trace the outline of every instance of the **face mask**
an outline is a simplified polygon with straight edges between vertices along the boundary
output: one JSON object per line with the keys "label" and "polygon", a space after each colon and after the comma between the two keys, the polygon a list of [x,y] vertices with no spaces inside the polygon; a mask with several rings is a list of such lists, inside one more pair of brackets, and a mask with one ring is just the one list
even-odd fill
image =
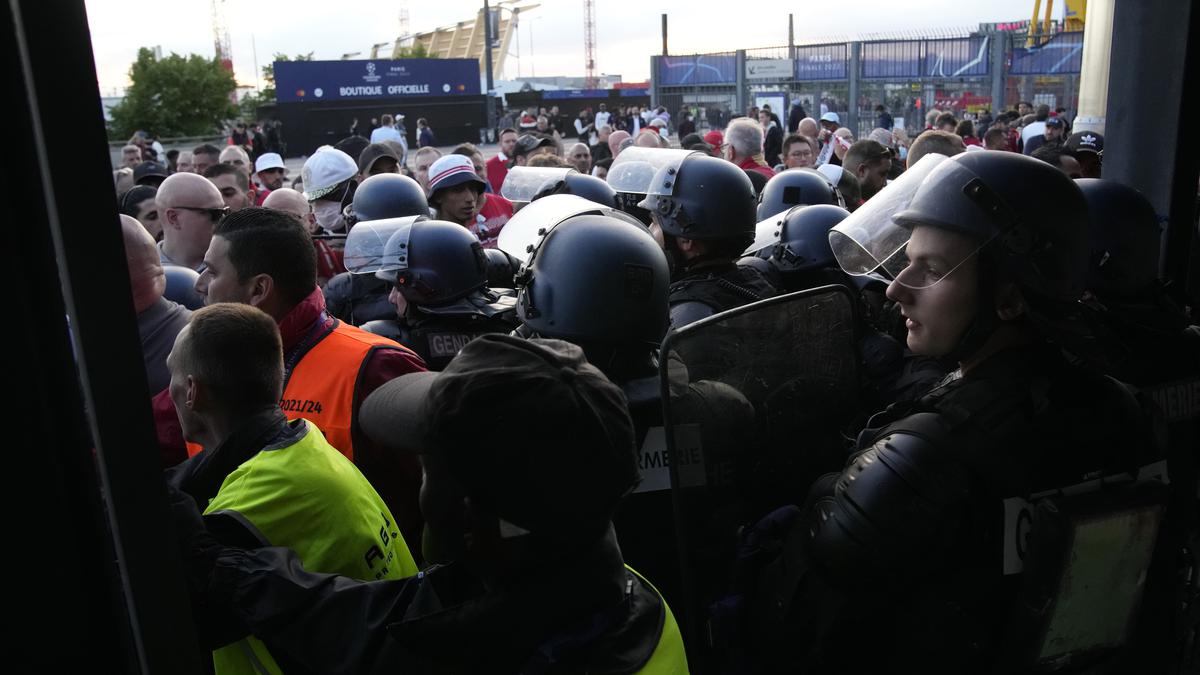
{"label": "face mask", "polygon": [[345,229],[345,222],[340,204],[336,202],[325,200],[320,200],[313,203],[313,211],[318,225],[327,231],[332,232],[337,232]]}

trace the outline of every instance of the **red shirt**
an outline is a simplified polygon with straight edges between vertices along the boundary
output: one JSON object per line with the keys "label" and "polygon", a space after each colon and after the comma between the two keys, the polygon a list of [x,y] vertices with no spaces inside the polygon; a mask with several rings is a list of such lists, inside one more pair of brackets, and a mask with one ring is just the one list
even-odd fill
{"label": "red shirt", "polygon": [[508,171],[507,162],[507,158],[502,159],[503,155],[499,154],[486,161],[486,173],[494,194],[499,195],[504,181]]}
{"label": "red shirt", "polygon": [[484,193],[482,196],[485,201],[479,213],[476,217],[476,222],[472,230],[479,239],[484,248],[496,248],[498,236],[501,230],[514,213],[512,202],[505,198],[493,193]]}
{"label": "red shirt", "polygon": [[747,158],[737,165],[738,167],[744,170],[752,170],[760,173],[770,180],[775,174],[773,169],[751,157],[752,158]]}

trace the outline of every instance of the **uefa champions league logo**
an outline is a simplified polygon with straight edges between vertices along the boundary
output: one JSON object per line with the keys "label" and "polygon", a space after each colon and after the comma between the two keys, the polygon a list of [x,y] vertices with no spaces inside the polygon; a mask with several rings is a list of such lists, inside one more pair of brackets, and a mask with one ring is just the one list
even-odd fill
{"label": "uefa champions league logo", "polygon": [[376,65],[372,62],[368,62],[365,66],[367,74],[363,76],[364,81],[369,82],[379,82],[380,76],[376,74]]}

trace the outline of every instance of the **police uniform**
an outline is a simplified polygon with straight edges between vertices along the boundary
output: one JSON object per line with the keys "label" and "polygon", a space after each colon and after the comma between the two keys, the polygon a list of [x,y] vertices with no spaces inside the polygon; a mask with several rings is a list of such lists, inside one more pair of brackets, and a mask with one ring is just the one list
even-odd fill
{"label": "police uniform", "polygon": [[[1003,570],[1019,570],[1023,549],[1006,551],[1005,543],[1024,534],[1019,514],[1006,513],[1006,505],[1047,491],[1081,484],[1095,477],[1137,472],[1155,460],[1149,424],[1132,395],[1115,381],[1071,367],[1052,344],[1013,349],[989,358],[966,378],[951,379],[916,402],[882,412],[860,436],[859,449],[841,474],[818,481],[809,497],[810,513],[792,535],[803,537],[805,573],[793,583],[798,590],[794,607],[806,637],[799,652],[790,652],[817,673],[847,664],[853,670],[912,666],[975,673],[1002,662],[1007,631],[1017,603],[1020,576]],[[870,650],[856,650],[866,615],[876,625]]]}
{"label": "police uniform", "polygon": [[671,328],[677,328],[722,311],[774,296],[779,292],[762,273],[753,268],[722,260],[706,260],[688,266],[685,274],[672,281],[669,288]]}
{"label": "police uniform", "polygon": [[487,333],[509,333],[516,327],[515,313],[512,306],[496,313],[469,312],[434,314],[423,311],[421,307],[412,306],[402,320],[373,321],[363,325],[363,329],[392,339],[416,352],[432,371],[441,371],[470,340]]}

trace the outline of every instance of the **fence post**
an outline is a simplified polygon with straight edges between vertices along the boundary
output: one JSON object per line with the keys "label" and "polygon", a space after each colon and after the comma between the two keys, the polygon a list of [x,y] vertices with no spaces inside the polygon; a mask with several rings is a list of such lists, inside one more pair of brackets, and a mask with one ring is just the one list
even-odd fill
{"label": "fence post", "polygon": [[849,47],[850,52],[849,59],[848,104],[847,117],[844,126],[848,126],[854,133],[856,139],[860,136],[859,121],[859,107],[861,64],[861,42],[850,42]]}
{"label": "fence post", "polygon": [[994,117],[1005,107],[1006,85],[1006,71],[1005,66],[1007,59],[1008,49],[1010,41],[1007,33],[994,32],[987,35],[990,40],[990,65],[989,70],[991,78],[991,96],[992,100],[991,111]]}
{"label": "fence post", "polygon": [[737,50],[735,58],[735,77],[736,89],[735,94],[736,110],[734,114],[745,114],[748,104],[748,96],[746,75],[745,71],[746,67],[746,54],[745,50]]}
{"label": "fence post", "polygon": [[657,107],[660,103],[661,91],[660,93],[659,61],[662,57],[658,55],[650,55],[650,79],[651,85],[650,89],[651,107]]}

